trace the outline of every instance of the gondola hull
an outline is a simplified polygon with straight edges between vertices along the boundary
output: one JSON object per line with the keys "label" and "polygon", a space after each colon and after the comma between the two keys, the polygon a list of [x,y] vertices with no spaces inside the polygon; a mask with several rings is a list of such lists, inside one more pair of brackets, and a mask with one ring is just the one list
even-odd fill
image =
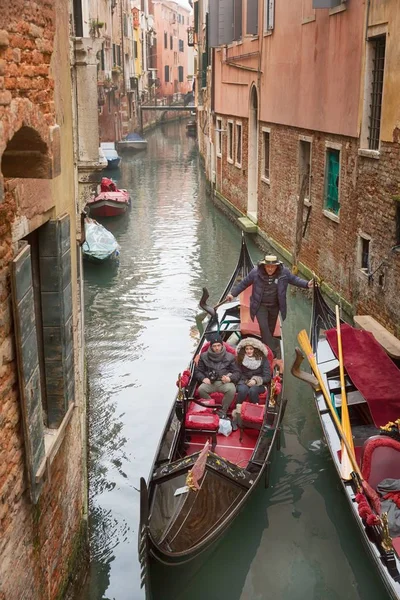
{"label": "gondola hull", "polygon": [[[179,391],[172,406],[156,455],[147,486],[144,493],[148,499],[145,510],[141,517],[141,531],[146,533],[147,552],[139,550],[143,573],[143,584],[148,580],[149,562],[155,560],[165,565],[174,566],[184,564],[208,552],[220,539],[245,507],[254,490],[260,481],[267,483],[269,466],[273,450],[280,442],[280,427],[284,412],[285,404],[281,388],[272,391],[264,412],[262,423],[253,429],[233,432],[228,438],[219,435],[215,449],[208,452],[203,472],[198,482],[199,489],[194,489],[187,485],[189,474],[198,463],[208,436],[206,432],[188,431],[185,419],[187,403],[192,400],[197,384],[192,377],[186,388],[186,397]],[[241,323],[239,313],[240,301],[233,301],[209,312],[210,316],[193,357],[201,352],[208,334],[218,330],[226,339],[236,334],[240,337]],[[221,298],[225,298],[236,282],[246,276],[254,266],[249,255],[243,236],[241,252],[237,266]],[[210,431],[210,439],[214,439],[215,432]],[[193,373],[194,365],[193,359],[190,367]],[[211,421],[215,418],[209,415]]]}
{"label": "gondola hull", "polygon": [[[314,395],[316,406],[324,436],[342,489],[348,502],[350,510],[359,530],[365,547],[391,598],[400,600],[400,562],[399,557],[400,543],[397,543],[397,551],[391,546],[392,542],[386,535],[380,524],[371,526],[372,521],[368,521],[365,513],[359,511],[360,496],[364,496],[371,506],[366,509],[373,516],[373,503],[364,490],[361,481],[355,474],[348,480],[342,478],[342,469],[341,458],[342,446],[341,439],[323,395],[320,389],[314,390]],[[336,328],[336,318],[317,287],[314,292],[313,312],[311,334],[312,347],[318,367],[327,390],[331,394],[332,403],[340,413],[341,393],[338,370],[339,362],[327,339],[326,332]],[[352,431],[355,448],[355,456],[362,472],[368,450],[368,444],[381,443],[377,435],[381,431],[372,423],[357,426],[356,417],[358,413],[366,415],[369,409],[365,399],[346,373],[345,379],[347,400],[352,420]],[[309,374],[305,374],[304,379],[309,381]],[[399,445],[399,461],[400,459],[400,443]],[[292,368],[293,374],[298,375]]]}

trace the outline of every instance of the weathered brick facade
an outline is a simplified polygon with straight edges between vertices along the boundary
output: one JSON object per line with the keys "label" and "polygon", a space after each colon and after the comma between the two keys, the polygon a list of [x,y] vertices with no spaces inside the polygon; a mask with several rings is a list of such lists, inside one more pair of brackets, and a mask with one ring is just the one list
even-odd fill
{"label": "weathered brick facade", "polygon": [[[299,161],[299,143],[301,139],[310,139],[312,151],[311,168],[311,208],[303,208],[303,226],[306,220],[306,212],[311,210],[298,259],[308,268],[314,272],[339,294],[360,314],[379,314],[381,323],[400,336],[400,316],[398,300],[398,284],[400,272],[399,254],[389,252],[396,243],[396,206],[400,183],[400,144],[382,144],[379,160],[358,155],[358,139],[326,134],[274,124],[259,122],[258,173],[258,226],[277,247],[293,254],[295,245],[297,212],[300,184]],[[222,119],[222,157],[216,156],[215,189],[245,215],[247,211],[248,169],[248,121],[231,115],[215,115]],[[340,184],[340,219],[336,222],[325,215],[324,208],[326,163],[326,149],[329,144],[340,147],[341,157]],[[227,121],[242,123],[242,168],[227,160]],[[370,237],[371,272],[377,269],[371,279],[360,269],[359,234]],[[270,129],[270,180],[268,184],[261,176],[263,166],[262,127]],[[382,265],[380,257],[389,255]]]}
{"label": "weathered brick facade", "polygon": [[[82,414],[84,410],[80,364],[82,349],[79,341],[81,320],[78,310],[78,294],[75,197],[76,187],[73,146],[72,92],[69,58],[69,22],[68,4],[60,0],[21,1],[3,1],[0,15],[0,360],[0,600],[38,600],[58,598],[69,582],[73,560],[85,539],[85,469],[83,449]],[[45,431],[46,452],[35,481],[29,482],[27,464],[27,440],[26,425],[29,421],[22,404],[21,389],[24,384],[17,363],[21,350],[16,333],[10,278],[10,264],[20,247],[20,241],[28,239],[29,246],[36,230],[51,219],[55,222],[63,214],[69,218],[71,255],[72,325],[75,354],[75,393],[69,400],[62,426]],[[37,502],[32,501],[32,486],[37,486]]]}

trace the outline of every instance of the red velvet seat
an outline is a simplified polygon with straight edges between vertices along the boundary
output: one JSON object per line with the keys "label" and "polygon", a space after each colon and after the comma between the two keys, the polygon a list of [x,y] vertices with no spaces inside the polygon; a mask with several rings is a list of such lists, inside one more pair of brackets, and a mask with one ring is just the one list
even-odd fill
{"label": "red velvet seat", "polygon": [[185,428],[186,432],[194,432],[197,434],[203,434],[212,439],[211,450],[214,451],[216,446],[217,438],[217,434],[219,427],[219,418],[217,414],[198,413],[194,413],[187,412],[185,419]]}
{"label": "red velvet seat", "polygon": [[400,557],[400,537],[395,537],[397,538],[392,538],[392,541],[394,549],[398,556]]}
{"label": "red velvet seat", "polygon": [[265,409],[265,405],[251,403],[249,402],[243,402],[242,404],[240,416],[242,421],[244,425],[247,423],[262,425],[264,417]]}
{"label": "red velvet seat", "polygon": [[387,478],[400,479],[400,443],[389,437],[381,435],[371,437],[364,443],[362,455],[362,472],[363,476],[374,489],[382,480]]}
{"label": "red velvet seat", "polygon": [[218,415],[214,414],[195,414],[187,413],[186,418],[185,424],[187,429],[202,430],[212,431],[213,430],[217,431],[219,427],[219,419]]}
{"label": "red velvet seat", "polygon": [[201,402],[206,405],[207,405],[207,407],[201,406],[195,402],[191,402],[189,406],[188,413],[186,414],[212,414],[215,406],[216,404],[215,400],[212,398],[209,400],[205,399],[201,399]]}

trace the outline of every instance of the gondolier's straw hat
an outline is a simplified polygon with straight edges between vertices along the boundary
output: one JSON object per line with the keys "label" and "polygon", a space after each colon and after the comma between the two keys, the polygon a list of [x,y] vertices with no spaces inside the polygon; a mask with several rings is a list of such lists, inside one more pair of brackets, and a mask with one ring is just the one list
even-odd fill
{"label": "gondolier's straw hat", "polygon": [[280,262],[277,257],[278,256],[272,255],[265,255],[264,259],[263,259],[260,261],[259,262],[260,265],[278,265],[281,263]]}

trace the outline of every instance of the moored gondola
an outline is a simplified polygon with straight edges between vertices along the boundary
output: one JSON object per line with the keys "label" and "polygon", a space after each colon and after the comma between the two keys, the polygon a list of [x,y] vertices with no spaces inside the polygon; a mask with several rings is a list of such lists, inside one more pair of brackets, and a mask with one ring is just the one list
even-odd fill
{"label": "moored gondola", "polygon": [[[239,341],[248,336],[259,337],[258,325],[250,321],[248,303],[250,288],[232,302],[223,301],[235,284],[246,276],[254,266],[243,235],[238,263],[216,307],[212,308],[207,305],[208,293],[205,289],[200,304],[207,314],[207,322],[188,369],[178,380],[179,387],[158,447],[147,486],[141,479],[141,517],[139,535],[139,553],[142,569],[142,585],[148,584],[149,561],[155,560],[167,565],[179,565],[191,560],[203,553],[217,542],[243,509],[260,480],[268,484],[268,468],[273,448],[279,445],[281,424],[285,405],[283,398],[283,361],[274,361],[270,351],[269,357],[273,375],[271,383],[259,404],[252,404],[247,414],[244,401],[239,421],[239,429],[226,436],[219,432],[220,420],[217,410],[220,406],[218,394],[210,401],[200,400],[196,392],[197,386],[193,373],[200,353],[206,349],[210,334],[218,332],[228,351],[234,352]],[[275,334],[279,337],[283,356],[282,341],[279,322]],[[237,407],[234,399],[228,414]]]}
{"label": "moored gondola", "polygon": [[[311,348],[305,331],[299,334],[299,341],[311,365],[314,375],[300,371],[302,357],[299,350],[291,373],[313,385],[316,405],[324,435],[352,514],[359,528],[365,546],[392,599],[400,599],[400,377],[400,370],[370,333],[343,323],[325,301],[319,288],[315,285],[314,292],[311,334]],[[350,433],[346,434],[344,423],[347,419],[345,413],[346,405],[348,410]],[[343,374],[341,382],[341,365],[343,365]]]}

